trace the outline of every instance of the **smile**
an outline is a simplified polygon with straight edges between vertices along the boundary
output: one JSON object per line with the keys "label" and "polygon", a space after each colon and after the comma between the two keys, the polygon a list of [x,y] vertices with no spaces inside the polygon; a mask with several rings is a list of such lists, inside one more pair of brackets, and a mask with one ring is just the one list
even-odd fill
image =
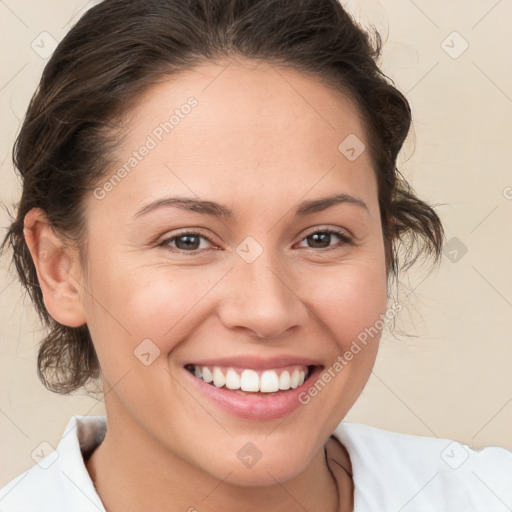
{"label": "smile", "polygon": [[185,368],[196,377],[204,382],[212,385],[218,388],[224,388],[235,391],[240,390],[244,392],[255,393],[275,393],[279,391],[286,391],[301,386],[311,373],[313,367],[304,365],[293,365],[285,368],[261,370],[233,368],[225,367],[188,364]]}
{"label": "smile", "polygon": [[324,366],[318,362],[294,357],[286,357],[263,361],[257,358],[240,357],[188,363],[182,367],[185,381],[189,381],[200,402],[206,406],[210,404],[229,414],[250,420],[263,421],[281,418],[290,414],[303,405],[299,398],[320,376]]}

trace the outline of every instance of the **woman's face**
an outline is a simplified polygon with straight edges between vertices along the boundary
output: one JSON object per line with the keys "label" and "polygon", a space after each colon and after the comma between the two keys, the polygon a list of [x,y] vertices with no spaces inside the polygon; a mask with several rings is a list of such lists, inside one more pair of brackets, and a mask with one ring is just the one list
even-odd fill
{"label": "woman's face", "polygon": [[[82,292],[85,315],[102,369],[110,429],[127,440],[147,443],[220,479],[243,484],[260,485],[291,479],[307,466],[361,393],[375,360],[380,332],[361,342],[363,332],[376,324],[386,311],[386,272],[376,181],[361,121],[355,108],[343,95],[296,71],[232,61],[228,67],[209,63],[154,86],[141,97],[125,122],[129,130],[116,155],[117,163],[87,201],[88,245],[88,279]],[[221,389],[191,373],[198,366],[207,381],[211,372],[220,387],[229,368],[228,386],[254,390]],[[301,386],[270,394],[278,385],[286,389],[308,366],[313,373]]]}

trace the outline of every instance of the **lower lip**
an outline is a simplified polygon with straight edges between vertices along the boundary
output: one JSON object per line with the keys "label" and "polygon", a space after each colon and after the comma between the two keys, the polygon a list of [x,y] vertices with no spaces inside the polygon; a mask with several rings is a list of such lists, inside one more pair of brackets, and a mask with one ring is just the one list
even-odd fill
{"label": "lower lip", "polygon": [[202,394],[228,412],[236,416],[253,420],[270,420],[285,417],[302,405],[298,397],[304,392],[316,381],[322,370],[322,366],[317,366],[301,386],[274,394],[254,393],[241,394],[233,390],[229,390],[225,388],[218,388],[201,380],[185,369],[183,369],[186,375]]}

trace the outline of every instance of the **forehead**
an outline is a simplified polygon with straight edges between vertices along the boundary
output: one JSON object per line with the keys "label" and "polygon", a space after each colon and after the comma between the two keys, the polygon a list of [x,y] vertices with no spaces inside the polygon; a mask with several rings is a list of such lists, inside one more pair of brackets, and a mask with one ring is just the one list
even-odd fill
{"label": "forehead", "polygon": [[[324,84],[317,77],[265,62],[227,60],[202,64],[189,71],[165,77],[142,94],[124,119],[128,131],[117,153],[117,169],[124,164],[128,175],[113,192],[112,196],[128,192],[137,204],[168,189],[176,188],[190,195],[207,195],[225,190],[233,199],[254,196],[257,190],[276,200],[284,195],[297,200],[315,186],[329,192],[334,183],[341,183],[358,194],[375,192],[374,175],[368,151],[363,151],[357,160],[349,160],[342,150],[346,140],[359,145],[357,151],[367,146],[362,120],[354,103],[342,93]],[[143,146],[149,147],[142,159],[139,153]],[[125,165],[131,158],[133,167]]]}
{"label": "forehead", "polygon": [[[222,136],[221,128],[241,128],[244,134],[249,130],[259,129],[258,134],[265,134],[279,131],[282,136],[282,128],[294,128],[294,132],[300,131],[310,139],[324,138],[328,132],[336,138],[346,132],[363,134],[362,121],[354,102],[339,90],[325,84],[319,76],[268,62],[244,59],[204,62],[190,70],[169,76],[163,76],[156,85],[149,87],[137,100],[126,116],[133,130],[135,122],[140,129],[147,131],[152,128],[144,121],[154,122],[156,118],[167,120],[166,114],[179,109],[191,96],[197,100],[199,108],[195,108],[193,117],[198,123],[183,123],[179,130],[194,129],[197,136],[201,127],[210,128],[214,125],[220,129],[209,133],[209,137]],[[236,137],[239,131],[232,131],[231,138]]]}

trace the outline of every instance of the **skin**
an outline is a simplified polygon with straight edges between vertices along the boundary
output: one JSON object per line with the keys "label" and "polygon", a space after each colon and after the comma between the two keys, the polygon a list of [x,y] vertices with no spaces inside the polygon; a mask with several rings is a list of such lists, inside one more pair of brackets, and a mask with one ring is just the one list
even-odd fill
{"label": "skin", "polygon": [[[92,193],[86,198],[87,274],[80,267],[77,250],[63,244],[48,225],[44,213],[36,209],[27,214],[25,236],[35,262],[46,305],[53,318],[66,325],[88,325],[102,369],[108,425],[106,437],[86,464],[108,512],[144,510],[241,510],[245,511],[352,510],[353,482],[334,460],[351,472],[348,452],[329,437],[354,403],[368,380],[378,350],[379,334],[338,373],[318,395],[283,419],[251,421],[226,413],[189,385],[183,367],[187,361],[248,354],[269,357],[285,354],[315,358],[328,369],[365,328],[374,325],[387,306],[385,258],[375,174],[368,150],[351,162],[337,148],[352,133],[369,146],[358,111],[346,96],[297,71],[261,62],[233,61],[203,64],[189,72],[170,77],[146,91],[126,117],[127,135],[115,156],[120,167],[155,128],[192,95],[199,103],[135,168],[100,201]],[[223,219],[170,206],[134,218],[135,213],[150,202],[171,195],[219,202],[233,211],[233,219]],[[335,193],[348,193],[364,201],[368,210],[346,202],[300,218],[294,213],[300,201],[327,197]],[[184,228],[191,228],[207,238],[187,252],[180,238],[159,246]],[[355,244],[343,244],[335,234],[318,246],[307,235],[327,228],[338,229],[353,237]],[[133,352],[148,337],[161,353],[149,366],[143,365]],[[249,265],[235,250],[250,235],[264,251]],[[263,455],[250,469],[238,461],[237,450],[250,441]],[[328,450],[332,475],[324,460],[324,445]]]}

